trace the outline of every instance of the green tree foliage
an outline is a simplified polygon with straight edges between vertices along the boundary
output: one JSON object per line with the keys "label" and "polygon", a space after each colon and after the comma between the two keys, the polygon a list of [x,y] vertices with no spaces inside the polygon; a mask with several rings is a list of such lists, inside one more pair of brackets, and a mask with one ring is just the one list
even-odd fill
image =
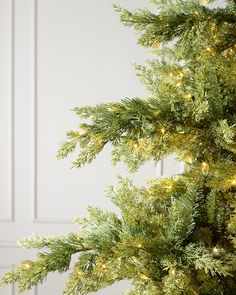
{"label": "green tree foliage", "polygon": [[[120,209],[120,216],[94,208],[88,208],[89,217],[75,220],[82,228],[81,232],[62,237],[45,238],[37,236],[20,241],[21,247],[42,249],[35,261],[24,261],[1,279],[1,284],[17,283],[21,293],[44,281],[49,272],[64,272],[70,268],[71,272],[64,290],[64,295],[85,294],[99,290],[121,280],[130,280],[134,287],[126,295],[178,295],[217,294],[230,295],[235,294],[236,286],[236,91],[236,65],[235,61],[236,45],[236,0],[227,0],[224,8],[210,8],[203,3],[212,1],[152,0],[157,13],[141,9],[134,12],[115,6],[122,22],[127,26],[133,27],[138,33],[138,43],[153,50],[154,56],[145,66],[135,65],[137,75],[150,93],[147,98],[125,98],[119,102],[102,104],[75,108],[75,112],[82,120],[78,130],[69,132],[58,153],[58,158],[64,158],[70,153],[78,150],[78,156],[72,165],[79,167],[94,160],[108,142],[112,145],[112,159],[114,163],[123,160],[131,171],[137,170],[145,161],[150,160],[157,162],[165,156],[173,153],[187,165],[183,174],[169,178],[152,179],[146,187],[138,188],[129,180],[120,178],[118,187],[109,187],[107,193],[109,197]],[[77,262],[71,266],[71,257],[77,253]]]}

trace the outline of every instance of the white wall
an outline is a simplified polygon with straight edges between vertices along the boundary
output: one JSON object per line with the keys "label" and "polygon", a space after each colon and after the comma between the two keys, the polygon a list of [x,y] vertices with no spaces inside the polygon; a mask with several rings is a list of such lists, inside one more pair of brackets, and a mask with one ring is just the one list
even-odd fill
{"label": "white wall", "polygon": [[[71,222],[71,218],[78,215],[85,215],[87,205],[94,205],[115,210],[113,206],[105,197],[104,190],[107,184],[116,183],[116,174],[128,175],[123,165],[114,168],[109,164],[110,156],[108,150],[102,153],[94,163],[79,170],[70,168],[73,157],[60,162],[55,157],[59,142],[64,139],[66,130],[76,128],[78,121],[70,109],[76,106],[116,100],[127,97],[144,96],[146,92],[135,77],[131,62],[142,62],[148,57],[149,53],[136,45],[135,33],[121,25],[109,0],[0,0],[0,122],[0,261],[0,272],[5,272],[9,267],[32,254],[15,247],[15,241],[22,237],[30,235],[34,232],[45,235],[64,233],[78,229]],[[170,158],[156,168],[150,162],[135,175],[136,183],[143,184],[145,180],[156,175],[181,171],[181,165],[173,163]],[[27,293],[36,295],[60,295],[64,281],[53,274],[46,285]],[[129,8],[148,7],[148,0],[125,1],[117,0],[115,2]],[[119,285],[102,291],[98,294],[120,294],[123,287]],[[14,287],[0,288],[0,295],[16,294]]]}

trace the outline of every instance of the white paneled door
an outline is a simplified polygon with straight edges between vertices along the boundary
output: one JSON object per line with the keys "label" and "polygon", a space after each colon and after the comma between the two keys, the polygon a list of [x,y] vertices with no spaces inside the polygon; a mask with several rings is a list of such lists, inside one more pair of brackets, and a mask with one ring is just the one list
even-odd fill
{"label": "white paneled door", "polygon": [[[124,165],[113,168],[109,161],[109,148],[100,155],[94,163],[79,170],[70,168],[73,156],[69,159],[58,162],[55,156],[60,141],[64,138],[66,130],[75,128],[78,124],[76,116],[70,110],[76,106],[122,99],[126,97],[145,96],[145,91],[136,78],[131,64],[134,62],[143,63],[150,53],[137,46],[134,32],[122,26],[112,7],[112,1],[129,8],[148,7],[149,0],[124,1],[91,0],[0,0],[0,150],[0,275],[26,257],[33,257],[35,253],[19,249],[16,245],[16,240],[34,233],[45,235],[62,234],[79,229],[70,221],[73,217],[86,214],[86,206],[91,205],[116,210],[106,198],[104,192],[106,185],[116,183],[116,174],[127,175]],[[179,172],[182,167],[178,164],[173,165],[173,159],[168,159],[155,168],[152,163],[148,163],[134,176],[137,183],[144,184],[146,179],[160,174]],[[27,293],[35,295],[61,295],[66,276],[53,275],[48,278],[47,284]],[[121,283],[98,293],[120,295],[127,284]],[[16,295],[16,288],[10,286],[0,289],[0,295]]]}

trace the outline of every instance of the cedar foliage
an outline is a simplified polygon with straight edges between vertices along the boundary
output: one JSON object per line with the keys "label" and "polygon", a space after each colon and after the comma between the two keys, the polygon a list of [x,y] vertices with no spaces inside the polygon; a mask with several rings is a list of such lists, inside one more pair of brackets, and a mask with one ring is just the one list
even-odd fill
{"label": "cedar foliage", "polygon": [[[20,294],[44,281],[49,272],[66,272],[70,267],[71,271],[63,295],[86,294],[99,290],[121,280],[130,280],[134,288],[125,294],[132,295],[198,295],[216,294],[229,295],[235,294],[236,286],[236,125],[236,65],[235,61],[236,45],[236,0],[225,1],[225,7],[212,9],[202,3],[212,1],[152,0],[157,13],[142,9],[132,12],[118,6],[115,7],[123,24],[134,28],[138,33],[138,43],[144,47],[151,48],[154,54],[154,60],[148,60],[146,65],[135,65],[137,75],[148,90],[149,96],[145,98],[126,98],[118,102],[75,108],[74,110],[82,121],[78,130],[69,132],[58,153],[58,158],[64,158],[79,147],[79,154],[72,165],[79,167],[94,160],[108,142],[112,145],[112,159],[113,163],[123,160],[131,171],[136,171],[145,161],[152,160],[157,162],[165,156],[174,153],[179,160],[185,162],[186,170],[182,174],[168,178],[159,178],[151,180],[146,187],[137,188],[130,180],[120,178],[118,187],[110,186],[107,191],[108,197],[120,208],[121,216],[95,208],[88,208],[89,217],[75,220],[82,228],[79,233],[71,233],[66,236],[45,238],[38,236],[23,239],[20,243],[21,247],[41,249],[35,261],[24,261],[1,279],[1,284],[18,283]],[[77,262],[71,266],[71,255],[77,255]]]}

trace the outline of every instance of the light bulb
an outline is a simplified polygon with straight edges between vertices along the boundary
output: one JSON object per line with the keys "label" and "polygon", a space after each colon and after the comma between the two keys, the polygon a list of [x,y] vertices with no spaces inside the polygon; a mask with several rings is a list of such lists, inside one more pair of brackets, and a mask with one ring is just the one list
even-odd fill
{"label": "light bulb", "polygon": [[181,85],[181,82],[179,82],[175,85],[178,87],[182,86]]}
{"label": "light bulb", "polygon": [[231,183],[232,183],[233,187],[234,186],[236,185],[236,180],[234,178]]}
{"label": "light bulb", "polygon": [[214,42],[217,43],[220,41],[218,37],[216,35],[212,38],[214,38]]}
{"label": "light bulb", "polygon": [[185,98],[190,99],[192,98],[192,94],[190,93],[189,93],[185,95]]}
{"label": "light bulb", "polygon": [[147,280],[148,278],[146,275],[142,274],[141,273],[140,278],[143,280]]}
{"label": "light bulb", "polygon": [[170,184],[166,186],[166,190],[169,191],[171,191],[173,187],[173,186],[174,185]]}
{"label": "light bulb", "polygon": [[199,4],[202,5],[206,5],[210,2],[207,0],[199,0]]}
{"label": "light bulb", "polygon": [[193,162],[193,158],[191,157],[187,157],[186,160],[187,163],[192,164]]}
{"label": "light bulb", "polygon": [[24,268],[28,269],[31,268],[31,265],[26,263],[25,265],[24,263]]}
{"label": "light bulb", "polygon": [[216,246],[211,250],[215,253],[218,253],[219,251],[219,250]]}
{"label": "light bulb", "polygon": [[208,170],[209,166],[206,162],[203,162],[201,165],[202,172],[204,172]]}

